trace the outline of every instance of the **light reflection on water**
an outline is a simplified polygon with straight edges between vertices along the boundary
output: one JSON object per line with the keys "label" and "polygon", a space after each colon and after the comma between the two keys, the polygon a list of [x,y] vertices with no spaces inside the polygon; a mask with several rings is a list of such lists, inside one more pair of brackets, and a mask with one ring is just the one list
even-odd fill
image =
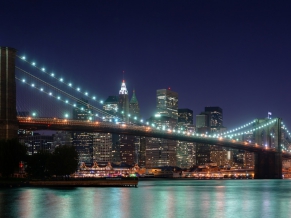
{"label": "light reflection on water", "polygon": [[289,217],[291,213],[291,180],[150,180],[146,181],[139,181],[139,188],[81,188],[63,189],[41,188],[22,188],[0,189],[0,217],[70,217],[74,218],[93,217],[115,217],[119,218],[136,217],[167,217],[171,218],[178,217],[267,217]]}

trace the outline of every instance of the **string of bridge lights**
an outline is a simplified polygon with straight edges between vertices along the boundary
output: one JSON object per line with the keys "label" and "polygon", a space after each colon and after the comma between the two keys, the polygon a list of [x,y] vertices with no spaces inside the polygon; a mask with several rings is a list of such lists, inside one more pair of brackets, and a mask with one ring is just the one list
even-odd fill
{"label": "string of bridge lights", "polygon": [[[44,67],[38,67],[35,62],[31,62],[27,60],[25,56],[19,57],[21,56],[15,55],[20,59],[24,61],[37,69],[42,72],[46,74],[63,84],[71,88],[96,102],[97,102],[103,105],[103,100],[97,101],[97,97],[93,95],[90,97],[89,92],[85,91],[86,92],[81,92],[81,88],[78,86],[74,87],[72,82],[66,83],[62,77],[58,78],[54,72],[49,73]],[[244,132],[234,133],[249,126],[256,122],[255,120],[239,127],[226,132],[221,134],[208,135],[204,134],[199,134],[191,133],[192,136],[197,136],[215,138],[233,138],[233,136],[238,136],[249,133],[267,126],[270,125],[277,120],[274,120],[256,128]],[[76,103],[71,103],[67,100],[63,100],[60,96],[56,96],[51,93],[53,92],[47,92],[42,88],[38,87],[33,83],[29,84],[23,79],[15,78],[20,81],[26,84],[31,86],[48,95],[73,107],[77,107]],[[175,133],[180,133],[190,135],[190,133],[182,130],[168,129],[167,130],[165,126],[161,127],[155,126],[155,123],[150,124],[149,122],[145,122],[146,125],[154,127],[159,130],[171,131]],[[74,99],[77,100],[79,99],[69,94],[34,76],[30,74],[31,76],[45,84]],[[113,118],[108,120],[112,123],[112,119],[117,122],[121,118],[112,116],[112,115],[89,104],[92,109],[97,111],[100,113],[108,115]],[[143,119],[137,121],[137,117],[132,117],[129,113],[127,118],[131,118],[136,121],[134,122],[138,121],[143,124],[144,122]],[[291,134],[289,131],[282,122],[282,128],[287,130],[286,131],[291,138]],[[120,114],[123,116],[123,110]],[[24,71],[20,67],[19,70]],[[78,108],[81,110],[83,108]],[[98,114],[95,115],[98,117]],[[28,72],[24,72],[28,74]],[[102,118],[105,119],[105,117]]]}
{"label": "string of bridge lights", "polygon": [[[25,56],[19,57],[21,56],[16,55],[16,57],[17,57],[23,61],[24,61],[37,69],[42,72],[46,74],[63,84],[67,85],[68,87],[73,89],[87,97],[89,97],[89,93],[87,91],[85,92],[81,92],[81,88],[77,86],[76,89],[74,86],[73,88],[72,82],[66,83],[62,77],[58,78],[54,72],[50,73],[43,67],[42,68],[37,66],[35,62],[31,62],[27,60]],[[134,120],[134,122],[138,122],[143,123],[143,119],[139,120],[138,121],[137,117],[133,117],[129,114],[127,114],[127,117]],[[96,96],[92,96],[91,99],[96,102],[100,103],[102,106],[104,102],[103,100],[97,101],[96,98],[97,100]],[[117,116],[115,116],[119,119],[124,119],[123,116],[126,116],[122,110],[120,113],[119,111],[119,117]],[[106,113],[108,112],[103,112]]]}
{"label": "string of bridge lights", "polygon": [[[60,97],[62,96],[54,96],[52,92],[47,92],[41,87],[37,87],[35,83],[28,83],[25,79],[21,79],[17,77],[14,77],[18,80],[32,87],[37,89],[42,92],[47,94],[50,96],[54,97],[58,100],[60,100],[67,104],[74,106],[72,107],[76,107],[78,106],[74,103],[70,103],[68,99],[64,100]],[[75,97],[46,82],[22,69],[16,66],[15,68],[25,73],[34,79],[35,79],[44,84],[47,86],[51,87],[53,89],[57,90],[57,92],[59,92],[76,101],[78,101],[78,98]],[[90,108],[104,115],[113,117],[115,117],[110,114],[93,106],[94,105],[90,105]],[[79,109],[82,110],[82,107]]]}
{"label": "string of bridge lights", "polygon": [[[275,120],[277,119],[273,119],[273,120],[267,123],[257,127],[249,130],[247,131],[237,133],[233,134],[224,135],[224,137],[228,137],[231,138],[235,136],[239,136],[245,134],[249,134],[247,133],[253,132],[260,129],[272,124],[277,121]],[[254,120],[253,122],[255,122]]]}
{"label": "string of bridge lights", "polygon": [[248,123],[237,128],[231,130],[224,133],[221,134],[223,135],[227,135],[228,133],[232,133],[244,128],[245,128],[251,125],[257,121],[254,121],[256,120],[252,121]]}
{"label": "string of bridge lights", "polygon": [[[77,97],[73,96],[66,92],[46,82],[39,78],[20,68],[16,66],[15,68],[21,71],[34,79],[39,81],[39,82],[44,84],[47,86],[51,87],[51,88],[56,90],[61,93],[74,100],[76,101],[80,100]],[[95,110],[96,111],[97,111],[103,115],[107,116],[109,117],[104,117],[102,118],[103,120],[106,119],[112,122],[113,120],[117,122],[121,122],[119,121],[123,119],[121,118],[113,115],[90,104],[88,104],[90,108]],[[22,83],[24,83],[30,86],[38,89],[43,92],[45,90],[41,87],[37,88],[35,84],[36,83],[29,83],[24,79],[17,78],[17,80],[22,81]],[[61,100],[61,98],[61,96],[55,96],[56,99]],[[48,95],[52,96],[52,92],[48,92],[47,91]],[[63,101],[66,103],[69,103],[69,100],[62,100]],[[76,107],[76,104],[68,104],[75,107]],[[134,120],[137,121],[137,117],[133,117]],[[142,119],[138,121],[142,123],[143,123],[143,119]],[[131,118],[129,113],[127,117]],[[124,113],[122,112],[121,112],[122,114]]]}
{"label": "string of bridge lights", "polygon": [[[44,90],[44,88],[36,86],[35,83],[28,83],[25,79],[21,79],[17,77],[14,78],[19,81],[20,81],[25,84],[34,88],[45,94],[46,94],[51,97],[60,101],[75,108],[77,108],[81,111],[85,109],[81,107],[76,107],[78,106],[74,103],[69,102],[69,100],[62,99],[60,96],[55,95],[50,91],[48,91]],[[69,116],[66,112],[65,114],[65,118],[68,118]],[[98,114],[96,112],[95,116],[100,118]],[[36,116],[35,112],[33,112],[33,116]],[[88,112],[91,114],[91,111]],[[92,108],[93,110],[95,109],[93,108]],[[92,120],[92,117],[91,118]]]}
{"label": "string of bridge lights", "polygon": [[[281,123],[281,128],[285,130],[285,132],[289,135],[287,136],[291,137],[290,131],[288,129],[282,121]],[[288,150],[283,143],[282,145],[281,143],[281,146],[285,147],[281,149],[287,151],[291,152],[291,150]]]}
{"label": "string of bridge lights", "polygon": [[[38,67],[36,64],[36,62],[31,62],[27,60],[25,56],[23,56],[21,57],[17,55],[15,56],[22,60],[34,67],[40,71],[46,74],[63,84],[66,85],[71,88],[82,94],[87,97],[90,97],[88,91],[82,92],[81,93],[81,88],[78,86],[74,87],[72,82],[70,82],[66,83],[62,77],[58,78],[56,74],[53,72],[49,73],[45,68],[46,67]],[[91,95],[91,99],[98,102],[96,99],[97,99],[97,97],[93,95],[92,97]],[[99,103],[102,104],[103,104],[103,100],[100,100]]]}

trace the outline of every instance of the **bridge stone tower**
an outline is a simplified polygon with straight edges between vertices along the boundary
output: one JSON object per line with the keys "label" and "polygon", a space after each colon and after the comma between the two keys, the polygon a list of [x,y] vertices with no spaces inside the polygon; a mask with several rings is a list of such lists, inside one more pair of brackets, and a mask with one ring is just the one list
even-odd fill
{"label": "bridge stone tower", "polygon": [[[255,140],[258,145],[266,147],[269,149],[274,149],[277,151],[273,153],[269,152],[263,152],[265,151],[255,153],[255,179],[282,179],[282,163],[281,140],[281,118],[277,118],[273,125],[266,125],[263,129],[257,130],[254,133]],[[256,119],[256,125],[262,125],[271,120],[267,119]]]}
{"label": "bridge stone tower", "polygon": [[16,92],[15,71],[15,61],[16,51],[14,48],[6,47],[0,47],[0,139],[9,139],[17,137],[18,125],[16,109]]}

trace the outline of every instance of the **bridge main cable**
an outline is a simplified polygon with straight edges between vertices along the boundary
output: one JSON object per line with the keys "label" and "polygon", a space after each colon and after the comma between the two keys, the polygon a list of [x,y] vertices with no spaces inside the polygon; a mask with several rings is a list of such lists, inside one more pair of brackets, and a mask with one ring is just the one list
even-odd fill
{"label": "bridge main cable", "polygon": [[[37,77],[22,69],[16,66],[15,67],[15,68],[25,73],[31,77],[46,85],[47,86],[51,87],[51,88],[56,90],[64,95],[65,95],[70,98],[76,101],[79,101],[80,99],[52,85]],[[96,111],[97,111],[103,115],[107,116],[112,117],[115,119],[119,119],[122,120],[122,118],[117,116],[114,116],[111,114],[92,105],[93,104],[89,104],[90,108],[91,108]],[[15,78],[20,81],[21,81],[21,79],[16,77]],[[29,85],[28,83],[24,81],[25,83]]]}

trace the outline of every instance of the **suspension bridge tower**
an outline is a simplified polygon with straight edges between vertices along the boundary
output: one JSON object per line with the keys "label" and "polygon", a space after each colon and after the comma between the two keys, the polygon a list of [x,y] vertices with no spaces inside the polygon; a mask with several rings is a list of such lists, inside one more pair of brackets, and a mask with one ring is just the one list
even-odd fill
{"label": "suspension bridge tower", "polygon": [[15,69],[15,63],[16,49],[8,47],[0,47],[0,139],[9,139],[17,137],[18,125],[16,109],[16,92]]}
{"label": "suspension bridge tower", "polygon": [[[254,132],[255,140],[259,146],[265,147],[268,149],[272,149],[276,152],[268,152],[264,150],[260,152],[255,152],[255,179],[282,179],[282,162],[281,139],[281,122],[282,122],[281,118],[274,118],[277,120],[271,125],[267,125],[263,128]],[[264,124],[270,120],[268,119],[257,119],[255,125],[259,126]]]}

